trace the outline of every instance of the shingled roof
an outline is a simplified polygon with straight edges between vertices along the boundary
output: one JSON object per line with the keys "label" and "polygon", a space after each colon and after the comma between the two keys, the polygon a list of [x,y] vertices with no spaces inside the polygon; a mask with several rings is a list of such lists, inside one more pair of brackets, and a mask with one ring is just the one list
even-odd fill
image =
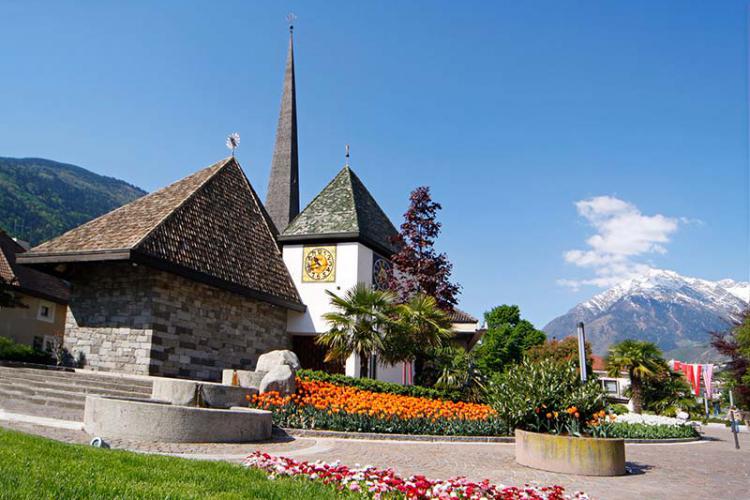
{"label": "shingled roof", "polygon": [[17,243],[4,231],[0,229],[0,285],[27,294],[47,299],[62,304],[67,304],[69,299],[69,289],[63,281],[39,271],[21,266],[17,264],[17,255],[22,253],[26,250]]}
{"label": "shingled roof", "polygon": [[479,320],[475,317],[464,311],[454,307],[450,315],[450,319],[451,323],[465,323],[469,324],[478,323]]}
{"label": "shingled roof", "polygon": [[305,310],[272,234],[272,224],[256,193],[235,160],[227,158],[156,192],[149,194],[36,247],[23,255],[21,261],[30,264],[68,263],[73,262],[127,260],[142,263],[216,286],[296,310]]}
{"label": "shingled roof", "polygon": [[358,177],[349,166],[345,166],[336,176],[308,205],[289,225],[278,238],[281,243],[289,243],[311,241],[359,241],[389,256],[396,250],[391,239],[397,234],[397,230]]}

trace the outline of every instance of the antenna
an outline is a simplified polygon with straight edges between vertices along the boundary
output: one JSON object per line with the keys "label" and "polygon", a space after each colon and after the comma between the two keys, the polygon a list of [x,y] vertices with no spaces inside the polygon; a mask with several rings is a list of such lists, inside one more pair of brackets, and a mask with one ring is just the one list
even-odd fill
{"label": "antenna", "polygon": [[294,22],[297,18],[297,16],[292,12],[290,12],[286,17],[287,22],[289,26],[289,29],[290,33],[293,33],[294,25],[293,27]]}
{"label": "antenna", "polygon": [[349,167],[350,152],[350,148],[349,144],[346,144],[345,149],[345,166],[348,167]]}
{"label": "antenna", "polygon": [[233,158],[235,155],[235,149],[239,146],[240,142],[240,136],[236,131],[228,136],[225,143],[227,148],[231,150]]}

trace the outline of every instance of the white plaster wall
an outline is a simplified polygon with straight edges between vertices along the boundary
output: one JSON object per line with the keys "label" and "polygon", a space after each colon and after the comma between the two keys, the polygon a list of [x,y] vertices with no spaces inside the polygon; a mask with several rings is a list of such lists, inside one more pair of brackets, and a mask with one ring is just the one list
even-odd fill
{"label": "white plaster wall", "polygon": [[[322,315],[331,310],[329,297],[325,290],[341,295],[358,283],[372,284],[372,273],[373,251],[358,242],[336,243],[336,269],[335,282],[327,283],[302,282],[303,258],[303,244],[285,245],[283,249],[283,258],[303,302],[308,307],[304,313],[288,311],[287,330],[290,335],[314,335],[328,331],[328,326]],[[402,363],[394,366],[378,366],[378,379],[402,384]],[[359,358],[353,354],[345,363],[345,375],[359,377]],[[331,244],[320,243],[321,246],[330,246]]]}
{"label": "white plaster wall", "polygon": [[[328,326],[322,315],[330,310],[330,298],[326,293],[326,289],[340,295],[357,283],[361,249],[368,250],[359,243],[336,243],[336,267],[335,281],[328,283],[314,283],[302,281],[302,271],[303,245],[288,245],[283,247],[283,256],[285,263],[300,294],[302,301],[307,307],[305,313],[289,312],[287,329],[290,334],[313,334],[328,331]],[[331,244],[319,244],[322,246]]]}

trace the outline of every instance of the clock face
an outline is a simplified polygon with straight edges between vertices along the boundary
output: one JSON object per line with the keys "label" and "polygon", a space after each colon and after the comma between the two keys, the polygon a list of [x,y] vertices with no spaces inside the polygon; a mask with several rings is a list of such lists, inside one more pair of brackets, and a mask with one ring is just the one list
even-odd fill
{"label": "clock face", "polygon": [[391,263],[386,259],[376,255],[373,262],[373,271],[372,278],[373,288],[377,290],[387,290],[389,287],[389,283],[391,271]]}
{"label": "clock face", "polygon": [[325,247],[305,247],[303,251],[303,281],[308,282],[335,282],[336,250],[336,246],[327,246]]}

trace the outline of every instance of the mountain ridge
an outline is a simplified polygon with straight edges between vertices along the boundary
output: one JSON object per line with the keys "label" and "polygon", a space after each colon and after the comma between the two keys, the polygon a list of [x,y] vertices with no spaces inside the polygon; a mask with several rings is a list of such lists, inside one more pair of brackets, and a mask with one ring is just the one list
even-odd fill
{"label": "mountain ridge", "polygon": [[548,335],[562,338],[573,333],[578,322],[586,324],[587,339],[591,341],[594,353],[604,355],[610,345],[628,338],[633,338],[655,342],[668,355],[690,357],[703,361],[719,358],[710,346],[710,332],[726,330],[742,310],[750,305],[750,283],[726,279],[715,281],[683,276],[675,272],[661,269],[650,269],[646,274],[625,281],[575,306],[566,313],[550,321],[543,329]]}
{"label": "mountain ridge", "polygon": [[146,194],[144,190],[122,180],[98,174],[79,166],[42,158],[22,158],[0,157],[0,226],[14,236],[34,244],[42,242]]}

